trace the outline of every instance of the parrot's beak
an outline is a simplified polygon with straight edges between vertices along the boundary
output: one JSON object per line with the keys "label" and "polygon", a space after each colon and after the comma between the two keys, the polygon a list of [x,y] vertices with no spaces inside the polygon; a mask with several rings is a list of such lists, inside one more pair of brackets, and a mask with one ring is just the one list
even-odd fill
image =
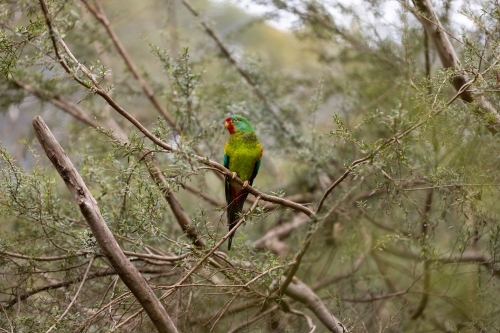
{"label": "parrot's beak", "polygon": [[229,128],[231,125],[231,118],[226,118],[225,121],[225,128],[228,129],[229,129]]}

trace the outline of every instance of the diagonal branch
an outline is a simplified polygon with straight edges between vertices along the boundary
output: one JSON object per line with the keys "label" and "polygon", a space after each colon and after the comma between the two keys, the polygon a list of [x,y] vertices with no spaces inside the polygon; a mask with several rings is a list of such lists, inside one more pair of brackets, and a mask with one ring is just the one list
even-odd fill
{"label": "diagonal branch", "polygon": [[[306,305],[329,330],[336,333],[348,332],[347,327],[341,323],[339,319],[335,317],[318,296],[313,291],[310,287],[295,277],[287,287],[286,294],[292,298]],[[282,277],[282,281],[284,284],[284,277]]]}
{"label": "diagonal branch", "polygon": [[176,328],[162,305],[148,284],[141,275],[124,254],[112,234],[102,216],[95,200],[78,172],[41,117],[36,117],[33,122],[33,126],[37,137],[44,150],[65,183],[79,207],[89,226],[99,246],[111,265],[115,270],[125,284],[134,295],[142,306],[159,332],[172,333],[177,332]]}
{"label": "diagonal branch", "polygon": [[463,73],[456,73],[452,79],[452,83],[456,91],[460,91],[460,98],[467,103],[476,102],[480,109],[475,111],[487,121],[487,129],[493,134],[500,131],[500,116],[497,109],[482,96],[475,97],[468,88],[461,90],[469,80],[466,74],[461,70],[458,57],[450,40],[434,10],[430,0],[413,0],[414,6],[419,10],[410,9],[420,21],[433,43],[435,47],[444,68],[453,69]]}

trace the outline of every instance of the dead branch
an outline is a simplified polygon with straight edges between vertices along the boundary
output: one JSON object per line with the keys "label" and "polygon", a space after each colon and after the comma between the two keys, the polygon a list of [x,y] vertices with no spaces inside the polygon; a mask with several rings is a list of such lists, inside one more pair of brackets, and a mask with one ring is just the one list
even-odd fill
{"label": "dead branch", "polygon": [[[339,333],[348,332],[347,327],[341,323],[339,319],[335,317],[318,296],[313,291],[311,288],[297,278],[293,278],[291,283],[288,286],[285,293],[292,298],[307,306],[329,330],[331,332]],[[285,283],[285,277],[282,277],[281,282]]]}
{"label": "dead branch", "polygon": [[[159,332],[172,333],[177,331],[170,318],[158,299],[142,276],[123,253],[108,227],[101,214],[96,201],[87,188],[81,177],[66,154],[40,116],[36,117],[33,122],[33,126],[37,137],[44,150],[65,183],[79,207],[89,226],[100,248],[124,283],[132,292],[144,309]],[[40,0],[42,6],[45,6],[44,0]]]}
{"label": "dead branch", "polygon": [[435,47],[444,68],[449,68],[457,71],[452,78],[452,83],[457,92],[460,92],[459,97],[464,101],[468,103],[476,102],[480,110],[477,111],[483,119],[487,119],[487,128],[492,134],[497,133],[500,129],[500,116],[497,109],[482,96],[476,98],[468,88],[462,89],[470,79],[464,74],[459,65],[459,60],[454,48],[450,41],[447,34],[435,12],[430,0],[412,0],[418,11],[412,10],[423,26],[425,30],[431,39]]}

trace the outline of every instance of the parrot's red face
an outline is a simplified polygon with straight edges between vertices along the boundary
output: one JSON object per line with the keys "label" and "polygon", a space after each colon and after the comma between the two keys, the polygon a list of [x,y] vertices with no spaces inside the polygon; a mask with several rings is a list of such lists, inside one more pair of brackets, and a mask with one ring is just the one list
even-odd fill
{"label": "parrot's red face", "polygon": [[225,126],[227,130],[228,130],[230,134],[234,134],[235,133],[235,129],[233,124],[232,119],[231,117],[227,117],[225,120]]}
{"label": "parrot's red face", "polygon": [[237,115],[233,115],[226,118],[225,119],[225,126],[227,130],[228,130],[230,134],[239,133],[243,133],[252,132],[253,134],[253,130],[250,124],[247,119],[241,116]]}

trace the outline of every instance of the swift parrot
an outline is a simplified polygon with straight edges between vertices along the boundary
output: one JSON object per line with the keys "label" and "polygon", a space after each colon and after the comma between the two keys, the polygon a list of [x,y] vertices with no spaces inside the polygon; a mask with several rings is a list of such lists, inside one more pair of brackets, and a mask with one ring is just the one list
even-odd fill
{"label": "swift parrot", "polygon": [[[227,205],[227,215],[229,231],[237,224],[238,219],[238,215],[242,210],[248,194],[245,189],[248,185],[252,185],[255,178],[260,168],[263,149],[251,125],[247,119],[239,115],[233,115],[225,118],[225,126],[230,135],[228,140],[224,147],[224,154],[223,165],[233,172],[233,178],[226,177],[225,182],[225,193]],[[239,185],[233,179],[237,176],[244,182],[243,186]],[[228,250],[230,250],[234,233],[228,238]]]}

